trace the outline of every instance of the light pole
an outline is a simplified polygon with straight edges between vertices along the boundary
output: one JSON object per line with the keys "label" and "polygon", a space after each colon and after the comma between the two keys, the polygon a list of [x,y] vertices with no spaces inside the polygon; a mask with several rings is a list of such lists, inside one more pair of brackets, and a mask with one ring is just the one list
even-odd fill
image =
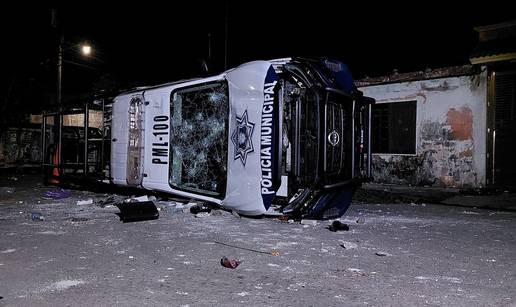
{"label": "light pole", "polygon": [[57,69],[57,90],[56,99],[57,105],[61,108],[62,99],[61,94],[62,96],[62,75],[63,55],[63,50],[64,36],[60,35],[59,43],[58,48]]}
{"label": "light pole", "polygon": [[[58,169],[61,169],[62,163],[62,156],[61,152],[62,146],[62,131],[63,121],[62,94],[62,78],[63,56],[64,35],[61,32],[59,39],[58,49],[57,66],[57,86],[56,101],[58,108],[58,114],[57,118],[58,124],[58,138],[57,159]],[[80,49],[83,55],[87,56],[91,55],[92,51],[91,46],[87,43],[83,43]],[[87,106],[86,105],[85,119],[85,138],[87,141],[87,136],[88,114]],[[87,157],[87,142],[85,144],[85,173],[86,171],[87,165],[86,161]]]}
{"label": "light pole", "polygon": [[[63,58],[63,54],[64,36],[61,34],[60,36],[58,49],[57,68],[57,94],[56,99],[57,104],[60,109],[62,102],[62,74]],[[88,43],[82,43],[80,46],[81,53],[85,56],[90,56],[92,53],[92,48],[90,44]]]}

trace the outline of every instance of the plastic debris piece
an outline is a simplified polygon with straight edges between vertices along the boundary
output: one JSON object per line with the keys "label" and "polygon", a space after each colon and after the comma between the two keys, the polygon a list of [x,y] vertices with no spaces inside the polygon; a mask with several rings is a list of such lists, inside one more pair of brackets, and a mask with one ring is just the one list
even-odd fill
{"label": "plastic debris piece", "polygon": [[237,259],[232,259],[225,257],[224,256],[221,260],[221,265],[227,268],[235,269],[242,261],[236,260]]}
{"label": "plastic debris piece", "polygon": [[44,219],[44,217],[40,214],[42,213],[36,212],[31,212],[31,220],[36,221],[43,221]]}
{"label": "plastic debris piece", "polygon": [[319,223],[318,222],[317,220],[305,219],[300,221],[302,225],[308,225],[315,226]]}
{"label": "plastic debris piece", "polygon": [[349,227],[348,225],[341,222],[337,220],[336,220],[332,222],[332,224],[327,227],[330,231],[334,232],[341,231],[349,231]]}
{"label": "plastic debris piece", "polygon": [[90,198],[86,200],[79,200],[75,203],[78,205],[88,205],[93,204],[93,200],[94,199]]}
{"label": "plastic debris piece", "polygon": [[52,189],[54,190],[49,190],[44,193],[44,197],[52,199],[62,199],[67,198],[71,196],[71,192],[70,190],[62,189]]}

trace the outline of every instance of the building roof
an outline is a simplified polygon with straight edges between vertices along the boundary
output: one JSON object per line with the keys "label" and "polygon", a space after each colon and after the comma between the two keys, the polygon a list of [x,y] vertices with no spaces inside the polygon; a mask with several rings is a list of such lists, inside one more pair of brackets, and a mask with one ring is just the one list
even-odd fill
{"label": "building roof", "polygon": [[355,85],[358,87],[370,86],[382,84],[393,83],[398,83],[414,81],[433,79],[469,75],[476,74],[476,68],[472,65],[464,65],[462,66],[455,66],[442,68],[432,69],[428,69],[424,71],[420,71],[403,73],[399,73],[395,72],[391,75],[375,77],[368,77],[355,81]]}
{"label": "building roof", "polygon": [[474,28],[479,34],[479,42],[470,55],[470,62],[473,64],[480,64],[503,61],[512,61],[516,60],[516,20],[507,22],[479,27]]}

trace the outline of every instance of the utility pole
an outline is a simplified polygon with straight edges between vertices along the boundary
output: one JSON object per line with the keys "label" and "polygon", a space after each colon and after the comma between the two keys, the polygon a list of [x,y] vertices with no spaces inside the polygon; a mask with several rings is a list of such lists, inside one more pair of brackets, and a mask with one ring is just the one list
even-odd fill
{"label": "utility pole", "polygon": [[211,61],[211,33],[208,33],[208,61]]}
{"label": "utility pole", "polygon": [[52,27],[54,27],[58,36],[58,45],[57,68],[57,75],[56,98],[56,103],[60,109],[62,102],[62,76],[63,54],[63,50],[64,38],[61,27],[59,22],[58,9],[52,9],[51,22]]}
{"label": "utility pole", "polygon": [[57,87],[56,100],[57,104],[61,109],[62,101],[62,77],[63,55],[63,48],[64,38],[62,33],[60,33],[59,36],[58,52],[57,63]]}
{"label": "utility pole", "polygon": [[[57,69],[57,81],[56,102],[58,109],[58,115],[53,117],[58,122],[54,122],[54,125],[58,125],[57,136],[58,134],[57,149],[57,165],[58,173],[58,175],[61,171],[62,159],[61,151],[62,129],[63,120],[62,113],[62,77],[63,55],[63,50],[64,38],[61,26],[59,22],[58,9],[52,9],[52,18],[51,22],[52,26],[56,29],[58,36],[58,46]],[[45,137],[44,132],[43,130],[43,137]]]}
{"label": "utility pole", "polygon": [[224,70],[227,70],[227,63],[228,55],[227,57],[228,49],[228,15],[229,11],[228,8],[229,4],[229,0],[226,0],[225,3],[225,36],[224,34],[225,39],[224,56]]}

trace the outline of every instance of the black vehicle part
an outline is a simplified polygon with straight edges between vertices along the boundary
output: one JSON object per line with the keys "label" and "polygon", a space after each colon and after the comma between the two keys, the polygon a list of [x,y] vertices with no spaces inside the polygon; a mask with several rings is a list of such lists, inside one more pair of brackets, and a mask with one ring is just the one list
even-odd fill
{"label": "black vehicle part", "polygon": [[190,212],[193,214],[196,214],[202,212],[211,212],[212,209],[210,205],[206,203],[203,203],[195,205],[190,208]]}
{"label": "black vehicle part", "polygon": [[141,221],[148,220],[158,219],[159,213],[155,205],[152,201],[147,201],[143,202],[124,202],[115,204],[121,212],[117,214],[124,223],[129,222]]}
{"label": "black vehicle part", "polygon": [[330,219],[337,218],[341,216],[346,212],[350,205],[352,200],[353,190],[349,189],[350,190],[339,190],[332,192],[319,194],[315,200],[302,217],[304,219],[320,219],[325,220]]}
{"label": "black vehicle part", "polygon": [[287,215],[298,216],[302,215],[303,207],[309,206],[308,205],[308,200],[309,202],[311,196],[313,196],[313,190],[309,188],[306,189],[300,192],[299,196],[298,196],[286,206],[282,208],[282,212]]}

